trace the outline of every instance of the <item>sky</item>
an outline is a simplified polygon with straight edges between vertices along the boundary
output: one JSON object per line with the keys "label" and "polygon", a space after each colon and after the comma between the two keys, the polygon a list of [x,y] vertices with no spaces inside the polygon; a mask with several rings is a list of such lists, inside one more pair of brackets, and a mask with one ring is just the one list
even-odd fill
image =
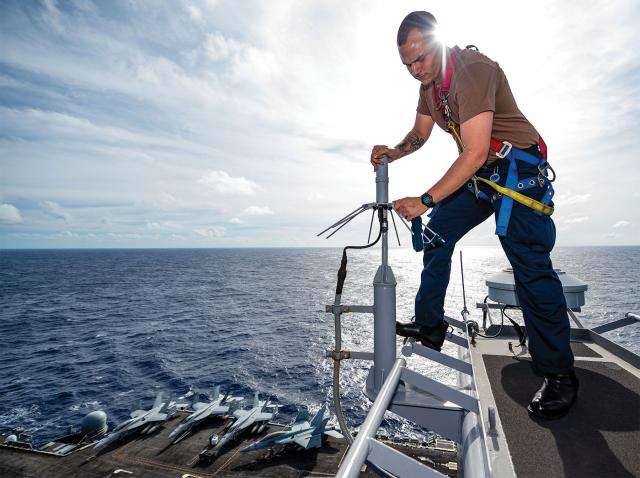
{"label": "sky", "polygon": [[[0,9],[0,248],[205,247],[307,247],[365,243],[370,219],[364,215],[327,241],[315,234],[360,205],[375,201],[375,178],[368,159],[373,144],[397,144],[413,125],[419,85],[400,63],[395,41],[398,24],[409,11],[427,9],[436,16],[448,45],[473,44],[503,67],[521,110],[545,138],[555,172],[557,245],[640,245],[640,165],[640,52],[640,2],[633,0],[562,2],[490,2],[368,1],[79,0],[3,1]],[[420,195],[435,183],[456,158],[456,148],[448,134],[436,130],[423,149],[390,165],[390,198]],[[491,218],[464,238],[464,245],[498,245]],[[407,230],[400,232],[404,247],[411,245]]]}

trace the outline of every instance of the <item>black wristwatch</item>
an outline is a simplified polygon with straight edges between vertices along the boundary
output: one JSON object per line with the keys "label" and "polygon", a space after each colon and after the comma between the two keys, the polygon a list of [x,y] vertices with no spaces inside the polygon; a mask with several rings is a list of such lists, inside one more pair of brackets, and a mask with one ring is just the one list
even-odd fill
{"label": "black wristwatch", "polygon": [[432,208],[435,204],[432,197],[429,193],[424,193],[420,198],[423,205],[424,205],[429,208]]}

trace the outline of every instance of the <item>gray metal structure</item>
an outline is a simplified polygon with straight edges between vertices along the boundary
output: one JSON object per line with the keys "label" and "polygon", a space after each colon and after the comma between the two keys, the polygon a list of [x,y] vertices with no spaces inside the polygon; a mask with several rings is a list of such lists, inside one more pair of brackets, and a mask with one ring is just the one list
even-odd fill
{"label": "gray metal structure", "polygon": [[[335,361],[334,370],[339,370],[340,362],[347,359],[373,360],[364,390],[373,404],[336,476],[343,478],[359,476],[366,463],[382,474],[408,478],[419,477],[443,477],[441,473],[376,440],[375,436],[386,411],[391,411],[425,428],[457,442],[459,454],[458,468],[466,478],[485,477],[515,477],[516,473],[505,434],[485,363],[487,355],[513,357],[510,341],[516,336],[514,327],[493,323],[490,310],[500,309],[503,315],[506,306],[517,308],[512,275],[506,270],[488,280],[489,296],[495,297],[500,303],[478,303],[485,316],[482,329],[471,318],[466,306],[462,312],[462,320],[446,317],[454,332],[447,334],[447,341],[458,346],[457,358],[428,348],[410,339],[402,349],[402,354],[408,357],[415,355],[450,368],[457,374],[457,386],[453,387],[422,375],[407,367],[405,359],[396,357],[396,281],[388,259],[387,217],[392,208],[388,201],[388,166],[386,161],[376,169],[376,203],[366,205],[332,226],[340,228],[368,207],[381,210],[381,263],[375,275],[373,305],[342,305],[338,294],[334,304],[326,306],[326,311],[334,314],[336,327],[336,346],[326,354]],[[585,283],[567,274],[563,282],[569,305],[568,313],[578,328],[571,330],[572,340],[581,341],[589,351],[592,346],[606,351],[608,360],[616,360],[640,379],[640,357],[602,337],[600,333],[639,321],[637,315],[629,314],[624,319],[590,330],[584,328],[574,313],[584,304]],[[374,313],[374,352],[356,352],[342,349],[340,315],[350,313]],[[334,377],[334,395],[337,413],[343,433],[350,438],[339,402],[339,381]],[[497,332],[504,334],[499,338],[490,337]],[[488,338],[477,335],[481,330]]]}

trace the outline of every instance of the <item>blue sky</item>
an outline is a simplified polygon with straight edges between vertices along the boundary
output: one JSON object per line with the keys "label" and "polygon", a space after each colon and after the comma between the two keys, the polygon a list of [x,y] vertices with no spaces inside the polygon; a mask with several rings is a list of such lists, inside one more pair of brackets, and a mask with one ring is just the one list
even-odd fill
{"label": "blue sky", "polygon": [[[436,15],[450,44],[474,44],[504,68],[521,110],[544,136],[558,177],[555,219],[559,245],[619,245],[640,243],[640,168],[638,164],[640,104],[639,3],[635,1],[597,2],[518,2],[252,1],[2,1],[0,11],[0,247],[158,247],[337,246],[366,239],[368,216],[328,241],[314,237],[320,230],[360,204],[374,200],[374,178],[367,159],[372,144],[396,144],[412,126],[419,86],[401,65],[394,42],[398,24],[409,11],[428,8]],[[455,157],[455,145],[442,131],[435,131],[428,144],[417,153],[392,165],[390,189],[392,198],[421,194],[438,179]],[[491,219],[464,239],[466,245],[496,245]]]}

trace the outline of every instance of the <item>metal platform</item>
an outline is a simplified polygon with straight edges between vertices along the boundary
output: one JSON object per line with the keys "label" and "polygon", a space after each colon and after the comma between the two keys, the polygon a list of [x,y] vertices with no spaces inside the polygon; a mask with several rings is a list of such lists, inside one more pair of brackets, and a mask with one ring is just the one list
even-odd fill
{"label": "metal platform", "polygon": [[490,415],[489,409],[497,410],[495,424],[485,423],[488,435],[487,446],[494,476],[505,477],[598,477],[640,477],[640,364],[627,361],[615,353],[617,346],[591,331],[574,328],[572,346],[576,360],[575,367],[580,383],[579,398],[567,416],[558,420],[548,421],[530,418],[525,408],[541,384],[542,378],[536,375],[529,354],[523,354],[517,358],[509,351],[508,342],[516,340],[515,329],[505,326],[499,339],[476,338],[476,346],[470,348],[476,364],[475,377],[480,406]]}

